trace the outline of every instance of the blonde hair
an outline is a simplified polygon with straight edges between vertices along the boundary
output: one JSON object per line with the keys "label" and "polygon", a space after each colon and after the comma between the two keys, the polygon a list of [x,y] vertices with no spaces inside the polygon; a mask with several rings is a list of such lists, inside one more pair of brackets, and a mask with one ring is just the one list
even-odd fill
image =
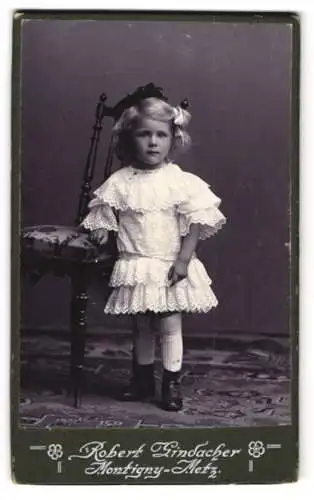
{"label": "blonde hair", "polygon": [[174,107],[163,100],[153,97],[140,100],[138,104],[129,108],[125,109],[121,116],[115,124],[113,128],[113,142],[116,155],[121,160],[123,164],[128,164],[134,160],[133,146],[131,133],[136,123],[141,117],[145,117],[168,123],[170,126],[173,138],[171,151],[184,150],[191,142],[190,136],[185,130],[191,118],[190,112],[178,106]]}

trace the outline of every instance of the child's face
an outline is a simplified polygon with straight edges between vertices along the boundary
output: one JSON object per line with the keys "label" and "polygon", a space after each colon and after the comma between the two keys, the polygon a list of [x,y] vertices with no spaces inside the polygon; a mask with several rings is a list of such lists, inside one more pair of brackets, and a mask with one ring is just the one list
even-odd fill
{"label": "child's face", "polygon": [[135,149],[135,156],[137,161],[148,168],[157,167],[165,160],[170,150],[172,143],[172,134],[168,123],[143,117],[140,118],[132,132]]}

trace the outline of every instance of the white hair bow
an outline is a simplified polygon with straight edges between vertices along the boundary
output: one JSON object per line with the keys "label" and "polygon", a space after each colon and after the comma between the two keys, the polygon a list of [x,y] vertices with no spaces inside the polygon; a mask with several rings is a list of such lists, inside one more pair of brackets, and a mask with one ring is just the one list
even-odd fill
{"label": "white hair bow", "polygon": [[175,125],[182,126],[184,122],[184,116],[182,108],[179,106],[177,106],[173,108],[174,114],[174,118],[173,120]]}

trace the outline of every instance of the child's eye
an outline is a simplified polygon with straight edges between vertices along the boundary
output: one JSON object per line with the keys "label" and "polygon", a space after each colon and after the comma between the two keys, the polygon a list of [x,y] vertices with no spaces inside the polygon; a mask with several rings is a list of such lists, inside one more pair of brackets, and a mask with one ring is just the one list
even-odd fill
{"label": "child's eye", "polygon": [[[149,130],[138,130],[134,132],[135,137],[143,138],[150,137],[155,134],[153,133]],[[165,138],[169,136],[169,135],[167,132],[163,131],[157,131],[156,133],[157,137],[161,138]]]}
{"label": "child's eye", "polygon": [[149,131],[148,131],[142,130],[144,131],[136,131],[135,134],[136,137],[148,137],[150,135]]}

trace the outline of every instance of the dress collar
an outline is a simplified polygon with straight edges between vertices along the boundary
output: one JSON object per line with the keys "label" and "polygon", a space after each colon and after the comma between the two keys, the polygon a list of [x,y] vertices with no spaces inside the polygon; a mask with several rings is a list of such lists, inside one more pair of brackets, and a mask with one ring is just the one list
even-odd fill
{"label": "dress collar", "polygon": [[162,165],[157,168],[149,168],[145,169],[137,168],[131,165],[130,166],[129,168],[133,171],[137,173],[140,173],[144,175],[155,173],[156,173],[164,169],[168,164],[169,163],[163,163]]}

